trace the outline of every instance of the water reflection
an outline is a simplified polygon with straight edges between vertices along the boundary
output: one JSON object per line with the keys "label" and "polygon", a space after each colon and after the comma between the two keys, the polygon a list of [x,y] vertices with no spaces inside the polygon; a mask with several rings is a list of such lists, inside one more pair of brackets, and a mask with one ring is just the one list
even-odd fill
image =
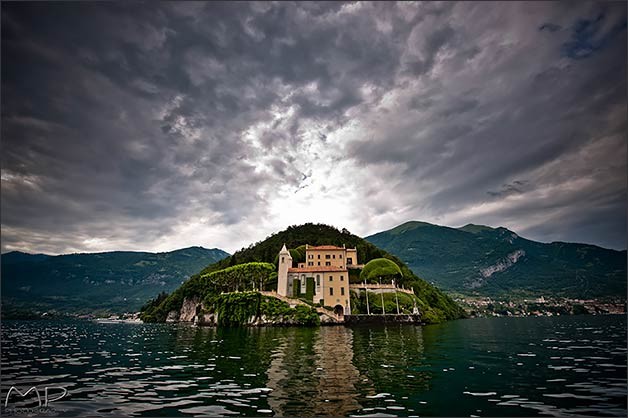
{"label": "water reflection", "polygon": [[[96,324],[84,321],[3,321],[0,395],[6,394],[9,387],[60,386],[67,388],[68,396],[55,404],[57,416],[201,416],[232,415],[259,416],[368,415],[372,414],[438,416],[522,416],[547,414],[626,415],[626,317],[583,317],[571,318],[507,318],[461,321],[426,327],[402,325],[306,328],[262,328],[222,329],[169,325]],[[14,406],[36,406],[36,397],[12,400]]]}
{"label": "water reflection", "polygon": [[356,400],[358,393],[355,386],[360,379],[359,371],[353,366],[353,332],[350,328],[340,327],[325,327],[317,329],[310,329],[308,333],[295,329],[287,330],[279,345],[273,352],[272,361],[267,373],[268,377],[267,386],[272,389],[268,399],[269,406],[278,415],[345,415],[360,408]]}

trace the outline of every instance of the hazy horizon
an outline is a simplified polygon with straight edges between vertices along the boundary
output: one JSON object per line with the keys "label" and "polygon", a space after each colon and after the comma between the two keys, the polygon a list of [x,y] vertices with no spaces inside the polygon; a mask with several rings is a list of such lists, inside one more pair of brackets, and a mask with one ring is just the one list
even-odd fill
{"label": "hazy horizon", "polygon": [[[121,252],[136,252],[159,253],[164,253],[196,247],[204,248],[210,250],[218,249],[227,252],[231,255],[240,250],[249,246],[247,245],[231,250],[219,247],[211,247],[200,245],[190,245],[188,246],[157,251],[153,251],[137,249],[121,249],[102,251],[83,251],[68,253],[28,253],[31,254],[40,254],[54,256],[58,255],[77,254],[94,254],[99,253],[120,251]],[[449,226],[429,223],[437,226],[455,229],[459,229],[467,225],[472,224],[478,226],[487,226],[491,228],[500,228],[501,226],[480,225],[471,223],[454,227],[456,226]],[[547,242],[543,241],[537,241],[544,243],[562,242],[576,244],[580,244],[598,246],[597,244],[582,242],[556,241]],[[250,244],[264,240],[271,235],[284,229],[274,231],[270,234],[264,236],[253,240]],[[386,230],[376,231],[361,236],[359,237],[366,238],[378,233],[387,231],[394,228],[394,227]],[[602,248],[617,251],[626,251],[626,248],[618,248],[600,247]],[[414,222],[423,222],[425,221],[414,220],[410,220],[395,226],[395,227]],[[13,251],[24,252],[20,250],[8,250],[1,253],[2,254],[6,254]],[[518,235],[525,239],[529,239],[528,237],[522,236],[513,230]],[[344,227],[332,226],[340,230]],[[297,225],[302,225],[308,222],[304,222]]]}

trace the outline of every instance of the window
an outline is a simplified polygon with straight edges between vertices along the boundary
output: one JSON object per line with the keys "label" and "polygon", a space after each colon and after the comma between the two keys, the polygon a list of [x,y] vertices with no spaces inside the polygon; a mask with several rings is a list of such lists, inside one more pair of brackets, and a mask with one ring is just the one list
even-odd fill
{"label": "window", "polygon": [[341,289],[341,295],[344,295],[345,294],[345,290],[343,286]]}
{"label": "window", "polygon": [[351,265],[353,264],[352,262],[352,258],[347,258],[347,264]]}
{"label": "window", "polygon": [[319,253],[317,258],[320,259],[321,257]]}
{"label": "window", "polygon": [[319,288],[321,284],[320,275],[317,275],[316,278],[316,283]]}
{"label": "window", "polygon": [[335,254],[331,256],[333,257],[331,258],[335,259],[336,258]]}
{"label": "window", "polygon": [[340,281],[344,281],[344,278],[341,274],[340,279]]}
{"label": "window", "polygon": [[331,266],[331,263],[329,262],[325,262],[325,266]]}
{"label": "window", "polygon": [[341,255],[340,253],[339,258],[342,259],[342,254]]}
{"label": "window", "polygon": [[308,266],[313,266],[313,262],[309,261],[308,264]]}
{"label": "window", "polygon": [[284,263],[284,258],[282,255],[281,259],[281,263]]}
{"label": "window", "polygon": [[332,282],[333,280],[333,276],[329,276],[329,281]]}
{"label": "window", "polygon": [[330,296],[333,296],[333,288],[329,288],[330,292]]}
{"label": "window", "polygon": [[322,265],[321,264],[320,260],[318,263],[318,266]]}
{"label": "window", "polygon": [[326,259],[330,259],[332,257],[328,254],[326,254],[325,257]]}

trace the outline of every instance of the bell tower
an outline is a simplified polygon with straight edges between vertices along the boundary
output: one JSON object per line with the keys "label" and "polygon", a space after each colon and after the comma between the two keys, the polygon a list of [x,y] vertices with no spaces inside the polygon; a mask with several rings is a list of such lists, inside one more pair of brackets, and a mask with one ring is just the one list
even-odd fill
{"label": "bell tower", "polygon": [[289,251],[284,244],[279,254],[278,259],[278,276],[277,293],[282,296],[288,296],[288,269],[292,267],[292,258]]}

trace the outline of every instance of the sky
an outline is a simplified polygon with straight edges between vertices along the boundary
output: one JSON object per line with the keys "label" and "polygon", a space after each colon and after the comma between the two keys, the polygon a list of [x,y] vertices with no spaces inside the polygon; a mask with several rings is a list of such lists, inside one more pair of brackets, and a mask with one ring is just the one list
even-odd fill
{"label": "sky", "polygon": [[16,250],[51,254],[119,250],[166,251],[196,245],[233,252],[289,226],[309,222],[327,223],[364,237],[414,219],[454,227],[472,223],[506,227],[531,240],[591,243],[620,250],[627,247],[627,57],[626,2],[562,2],[244,3],[165,2],[137,3],[1,3],[1,252]]}

